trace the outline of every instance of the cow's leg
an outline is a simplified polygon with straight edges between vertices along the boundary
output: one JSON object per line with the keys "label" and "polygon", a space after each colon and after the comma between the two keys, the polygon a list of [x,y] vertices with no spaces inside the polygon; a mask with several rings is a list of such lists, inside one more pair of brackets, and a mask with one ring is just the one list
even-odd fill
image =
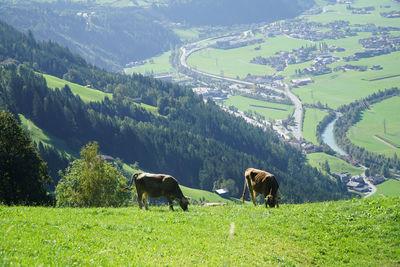
{"label": "cow's leg", "polygon": [[147,195],[144,191],[143,195],[142,200],[146,210],[148,210],[148,206]]}
{"label": "cow's leg", "polygon": [[167,198],[169,205],[169,209],[172,211],[174,211],[173,205],[173,201],[171,197],[167,197]]}
{"label": "cow's leg", "polygon": [[137,199],[139,206],[140,209],[142,209],[143,205],[142,201],[143,193],[139,191],[137,191]]}
{"label": "cow's leg", "polygon": [[255,206],[256,206],[256,194],[253,188],[251,181],[249,177],[246,177],[246,181],[249,191],[250,196],[252,201]]}

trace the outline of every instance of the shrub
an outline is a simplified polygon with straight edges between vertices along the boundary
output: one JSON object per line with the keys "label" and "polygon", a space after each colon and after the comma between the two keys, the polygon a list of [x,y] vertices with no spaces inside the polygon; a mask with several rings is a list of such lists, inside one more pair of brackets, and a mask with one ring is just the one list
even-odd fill
{"label": "shrub", "polygon": [[99,147],[97,142],[87,144],[80,152],[81,158],[74,161],[67,167],[64,173],[60,172],[62,177],[56,188],[56,192],[57,206],[92,207],[96,207],[121,206],[129,197],[130,193],[121,191],[120,188],[126,185],[126,178],[113,166],[104,160],[98,151]]}

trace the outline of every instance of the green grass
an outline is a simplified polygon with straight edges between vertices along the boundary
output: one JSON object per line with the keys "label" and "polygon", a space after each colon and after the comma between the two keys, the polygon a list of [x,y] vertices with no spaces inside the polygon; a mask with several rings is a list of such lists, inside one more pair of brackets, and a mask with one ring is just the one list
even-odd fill
{"label": "green grass", "polygon": [[242,205],[230,205],[222,207],[206,207],[190,206],[188,213],[178,209],[174,212],[170,212],[167,207],[150,207],[150,211],[140,210],[136,207],[120,208],[68,208],[12,207],[0,206],[0,265],[6,266],[15,265],[29,266],[50,265],[68,266],[72,265],[99,266],[119,266],[123,265],[148,266],[285,266],[397,266],[400,261],[400,241],[399,212],[400,198],[379,197],[380,198],[293,205],[281,205],[279,209],[266,209],[262,206]]}
{"label": "green grass", "polygon": [[[292,89],[301,99],[305,103],[315,103],[319,101],[323,104],[328,104],[330,107],[335,109],[342,105],[351,103],[356,100],[367,96],[373,93],[386,88],[397,87],[400,83],[400,77],[396,77],[373,81],[369,81],[371,78],[382,77],[393,75],[400,74],[400,70],[397,63],[400,61],[400,52],[396,52],[388,55],[364,59],[355,62],[351,62],[352,65],[364,65],[371,67],[374,65],[381,65],[384,70],[376,71],[369,70],[365,72],[351,71],[342,72],[342,71],[314,77],[313,78],[315,82],[306,86]],[[345,64],[343,62],[339,64]]]}
{"label": "green grass", "polygon": [[[375,139],[374,136],[376,135],[398,147],[400,143],[400,96],[396,96],[375,104],[370,107],[370,109],[363,111],[362,120],[350,128],[347,135],[352,142],[356,145],[364,148],[369,151],[383,154],[389,156],[393,156],[395,152],[400,156],[400,148],[392,148],[382,142]],[[386,134],[384,131],[384,121],[386,126]]]}
{"label": "green grass", "polygon": [[176,35],[178,35],[181,41],[193,41],[197,39],[199,39],[199,31],[195,28],[184,29],[178,28],[173,29],[173,30]]}
{"label": "green grass", "polygon": [[363,170],[360,169],[355,167],[343,160],[339,158],[323,153],[310,153],[312,154],[307,154],[307,158],[310,165],[321,170],[323,170],[322,169],[321,165],[327,160],[329,164],[331,173],[340,172],[347,172],[351,174],[352,175],[357,175],[363,173]]}
{"label": "green grass", "polygon": [[311,108],[305,108],[305,114],[302,132],[304,139],[308,141],[318,145],[318,142],[316,136],[316,128],[318,124],[328,113],[326,110],[323,110]]}
{"label": "green grass", "polygon": [[[251,59],[257,56],[268,57],[273,56],[275,52],[282,51],[288,51],[294,48],[300,48],[301,46],[310,45],[311,41],[299,40],[281,35],[273,38],[267,39],[265,43],[227,50],[219,49],[209,49],[201,50],[192,54],[188,59],[188,64],[200,70],[218,75],[235,78],[238,76],[242,78],[246,77],[248,73],[255,75],[259,75],[272,74],[277,72],[276,70],[268,66],[250,63]],[[258,46],[262,48],[259,50],[254,50]]]}
{"label": "green grass", "polygon": [[33,141],[37,143],[42,142],[45,146],[49,146],[54,148],[67,154],[67,155],[77,157],[78,155],[79,154],[69,149],[65,141],[54,136],[43,130],[37,126],[30,120],[23,115],[18,113],[22,128],[28,133]]}
{"label": "green grass", "polygon": [[[233,105],[237,108],[242,111],[255,111],[260,114],[264,116],[268,120],[283,119],[287,118],[290,113],[291,115],[295,107],[292,105],[277,104],[275,103],[269,102],[236,95],[231,97],[224,101],[224,105],[228,107]],[[254,105],[266,107],[267,108],[255,107],[249,105]]]}
{"label": "green grass", "polygon": [[[375,10],[370,12],[372,14],[358,15],[352,14],[351,11],[346,9],[347,4],[342,4],[330,5],[325,8],[326,12],[316,15],[312,15],[300,16],[306,18],[311,21],[320,22],[325,23],[337,20],[341,20],[350,21],[351,24],[364,24],[373,23],[379,26],[392,26],[400,24],[400,18],[385,18],[380,15],[381,12],[388,12],[394,10],[399,10],[400,4],[394,1],[386,0],[356,0],[352,6],[355,7],[361,7],[374,6]],[[386,5],[390,5],[391,6],[390,10],[382,7]]]}
{"label": "green grass", "polygon": [[377,197],[384,195],[385,196],[400,196],[400,181],[392,179],[390,179],[378,185],[377,186],[377,191],[372,197],[376,198]]}
{"label": "green grass", "polygon": [[61,79],[57,77],[45,74],[42,74],[46,80],[47,84],[48,87],[53,89],[58,88],[62,88],[66,85],[68,85],[74,95],[79,95],[83,101],[88,102],[99,102],[103,100],[106,96],[111,99],[113,94],[109,93],[105,93],[101,91],[95,89],[87,88],[81,85],[77,84]]}
{"label": "green grass", "polygon": [[[146,64],[129,68],[125,68],[124,71],[126,74],[139,73],[147,75],[154,74],[165,73],[174,72],[174,70],[170,64],[169,62],[169,58],[172,52],[168,51],[159,56],[148,59]],[[150,63],[150,60],[153,60],[153,63]]]}
{"label": "green grass", "polygon": [[215,193],[203,190],[190,188],[189,187],[181,186],[182,191],[185,196],[189,196],[192,200],[194,200],[199,203],[203,202],[202,201],[214,203],[217,202],[229,203],[233,203],[231,200],[224,198]]}

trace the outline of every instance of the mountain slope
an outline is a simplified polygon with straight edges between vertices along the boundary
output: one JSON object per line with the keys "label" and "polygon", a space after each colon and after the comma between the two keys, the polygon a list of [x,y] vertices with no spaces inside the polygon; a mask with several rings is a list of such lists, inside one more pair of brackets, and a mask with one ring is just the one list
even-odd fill
{"label": "mountain slope", "polygon": [[[127,164],[139,162],[141,168],[153,171],[172,174],[184,185],[211,191],[215,181],[232,179],[238,192],[243,188],[245,168],[252,167],[268,170],[276,175],[281,185],[280,190],[287,202],[315,201],[348,197],[345,187],[337,181],[332,180],[306,164],[306,160],[300,151],[283,142],[270,130],[264,131],[251,125],[220,110],[218,106],[210,101],[206,103],[189,89],[138,75],[129,76],[110,73],[88,64],[83,59],[58,45],[51,42],[36,42],[32,36],[20,33],[5,23],[0,23],[0,62],[8,58],[12,58],[25,64],[4,64],[0,69],[0,108],[7,109],[16,114],[20,113],[34,122],[37,126],[58,138],[64,140],[69,148],[76,151],[89,142],[95,140],[99,142],[101,153],[121,158]],[[104,101],[86,103],[78,96],[74,95],[67,86],[58,90],[49,89],[44,78],[33,71],[54,75],[82,85],[89,84],[98,89],[113,94],[112,100],[106,97]],[[152,106],[157,106],[159,116],[137,105],[137,100]]]}

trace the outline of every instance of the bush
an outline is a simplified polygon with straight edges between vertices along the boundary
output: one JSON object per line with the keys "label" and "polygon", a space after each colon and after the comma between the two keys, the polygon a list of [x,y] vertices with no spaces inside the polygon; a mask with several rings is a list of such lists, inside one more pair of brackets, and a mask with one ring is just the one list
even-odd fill
{"label": "bush", "polygon": [[98,142],[88,143],[80,152],[81,158],[74,161],[66,169],[64,173],[60,172],[62,177],[56,188],[56,192],[57,206],[92,207],[97,207],[120,206],[129,198],[130,193],[119,190],[126,185],[126,178],[109,163],[104,160],[98,151]]}

